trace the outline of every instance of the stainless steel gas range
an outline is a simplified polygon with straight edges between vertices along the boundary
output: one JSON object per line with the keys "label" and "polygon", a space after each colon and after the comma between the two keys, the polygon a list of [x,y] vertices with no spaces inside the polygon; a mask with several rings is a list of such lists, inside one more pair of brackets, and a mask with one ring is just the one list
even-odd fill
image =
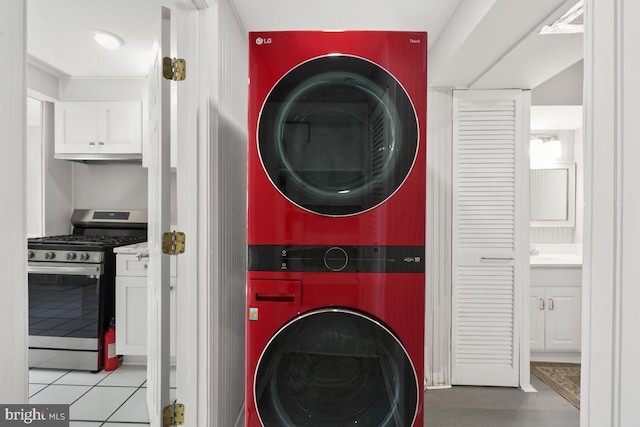
{"label": "stainless steel gas range", "polygon": [[36,367],[100,371],[103,367],[103,338],[111,320],[115,315],[115,256],[112,250],[116,247],[147,241],[147,213],[143,211],[103,210],[78,210],[74,211],[71,219],[73,234],[28,239],[29,348],[29,367]]}

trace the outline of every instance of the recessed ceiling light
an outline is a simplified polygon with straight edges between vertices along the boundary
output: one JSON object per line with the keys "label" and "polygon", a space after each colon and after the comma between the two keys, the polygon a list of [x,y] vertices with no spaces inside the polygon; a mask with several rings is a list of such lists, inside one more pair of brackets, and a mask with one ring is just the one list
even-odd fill
{"label": "recessed ceiling light", "polygon": [[95,30],[94,33],[94,38],[97,43],[104,47],[108,49],[116,49],[124,45],[124,40],[120,37],[113,33],[107,31],[99,30]]}

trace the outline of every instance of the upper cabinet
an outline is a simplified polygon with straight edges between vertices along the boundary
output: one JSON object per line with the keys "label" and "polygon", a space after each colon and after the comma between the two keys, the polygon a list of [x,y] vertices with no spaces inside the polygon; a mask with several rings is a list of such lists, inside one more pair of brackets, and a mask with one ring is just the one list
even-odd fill
{"label": "upper cabinet", "polygon": [[141,101],[89,102],[73,102],[56,102],[55,107],[55,158],[71,160],[140,160],[142,156],[142,114]]}

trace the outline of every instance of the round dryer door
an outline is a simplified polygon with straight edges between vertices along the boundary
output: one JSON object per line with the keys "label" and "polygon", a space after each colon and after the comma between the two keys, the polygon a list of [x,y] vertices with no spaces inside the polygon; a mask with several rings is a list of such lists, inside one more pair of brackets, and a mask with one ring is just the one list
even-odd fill
{"label": "round dryer door", "polygon": [[343,426],[410,427],[416,417],[419,388],[414,369],[405,349],[394,335],[377,321],[361,314],[346,310],[330,309],[316,311],[300,316],[279,330],[266,347],[259,361],[255,376],[254,391],[258,413],[264,427],[287,427],[308,426],[312,427]]}
{"label": "round dryer door", "polygon": [[408,175],[415,159],[418,147],[418,127],[416,114],[409,96],[399,82],[384,69],[372,62],[353,56],[335,55],[312,59],[291,70],[273,87],[263,106],[258,123],[258,148],[263,165],[272,183],[289,200],[305,210],[329,216],[346,216],[366,211],[382,203],[400,187]]}

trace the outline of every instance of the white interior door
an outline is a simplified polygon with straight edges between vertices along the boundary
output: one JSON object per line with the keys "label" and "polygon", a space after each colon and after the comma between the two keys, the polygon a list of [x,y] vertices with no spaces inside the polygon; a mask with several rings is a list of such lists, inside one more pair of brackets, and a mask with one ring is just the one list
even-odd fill
{"label": "white interior door", "polygon": [[162,233],[169,231],[170,223],[170,104],[170,82],[162,77],[162,57],[170,57],[171,13],[170,9],[161,7],[161,28],[158,47],[149,77],[149,135],[150,139],[148,172],[149,192],[149,215],[148,234],[149,256],[148,287],[147,301],[148,305],[147,354],[147,403],[149,414],[150,426],[162,427],[162,408],[169,404],[170,325],[170,299],[169,256],[162,253]]}
{"label": "white interior door", "polygon": [[527,243],[528,214],[522,188],[525,152],[528,129],[525,110],[529,108],[522,91],[488,91],[455,91],[453,110],[453,182],[452,325],[452,384],[468,385],[518,386],[520,382],[520,338],[523,307],[523,281],[528,268],[528,259],[523,260],[522,249]]}

